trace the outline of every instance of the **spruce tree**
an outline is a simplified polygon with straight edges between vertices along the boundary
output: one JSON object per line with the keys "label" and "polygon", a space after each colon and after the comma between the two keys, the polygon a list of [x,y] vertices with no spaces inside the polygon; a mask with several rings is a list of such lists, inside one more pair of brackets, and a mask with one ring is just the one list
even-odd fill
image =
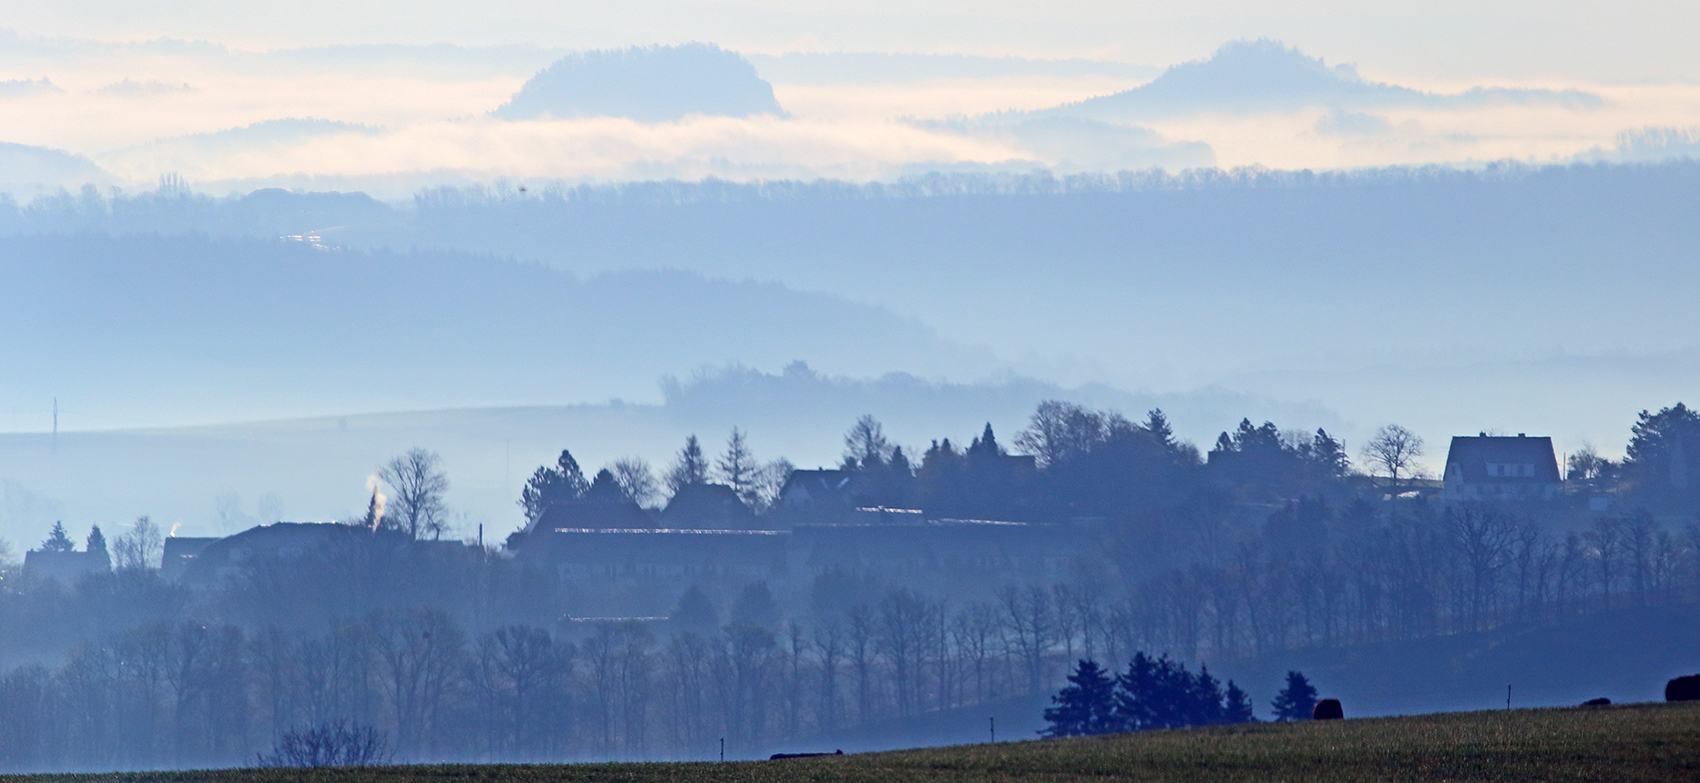
{"label": "spruce tree", "polygon": [[1286,678],[1286,686],[1271,703],[1276,721],[1310,720],[1319,693],[1301,672],[1289,671]]}
{"label": "spruce tree", "polygon": [[557,504],[573,501],[583,496],[589,487],[577,462],[568,449],[563,449],[554,467],[540,466],[526,483],[519,504],[525,511],[528,524],[538,521],[549,508]]}
{"label": "spruce tree", "polygon": [[1094,661],[1081,658],[1074,673],[1067,678],[1071,685],[1065,687],[1051,699],[1056,706],[1045,709],[1043,716],[1051,725],[1040,733],[1048,737],[1081,736],[1106,733],[1117,730],[1118,725],[1114,715],[1115,681]]}
{"label": "spruce tree", "polygon": [[984,427],[982,435],[972,441],[966,452],[967,456],[971,459],[1002,456],[1005,452],[997,442],[991,425],[988,421]]}
{"label": "spruce tree", "polygon": [[1143,427],[1148,431],[1164,446],[1165,450],[1172,451],[1178,445],[1171,427],[1165,415],[1160,408],[1155,408],[1148,412],[1148,418]]}
{"label": "spruce tree", "polygon": [[1207,667],[1201,664],[1200,671],[1192,681],[1189,725],[1214,725],[1224,723],[1223,694],[1220,681],[1209,674]]}
{"label": "spruce tree", "polygon": [[1117,688],[1115,696],[1115,717],[1125,730],[1142,730],[1155,728],[1156,664],[1151,658],[1142,651],[1137,652],[1129,664],[1128,670],[1117,678]]}
{"label": "spruce tree", "polygon": [[62,522],[56,521],[48,537],[41,546],[41,551],[52,552],[69,552],[74,550],[74,543],[68,536]]}
{"label": "spruce tree", "polygon": [[1225,693],[1225,701],[1222,712],[1222,722],[1230,724],[1256,722],[1252,704],[1247,694],[1236,685],[1233,681],[1229,679]]}
{"label": "spruce tree", "polygon": [[616,501],[625,499],[626,495],[611,471],[605,468],[598,471],[583,497],[588,500]]}
{"label": "spruce tree", "polygon": [[86,545],[85,550],[90,553],[95,553],[106,554],[107,546],[103,535],[98,525],[93,525],[86,541]]}
{"label": "spruce tree", "polygon": [[706,637],[713,636],[719,625],[717,611],[704,591],[698,585],[692,585],[681,596],[670,617],[670,621],[678,630],[696,633]]}
{"label": "spruce tree", "polygon": [[664,480],[671,494],[676,494],[685,486],[706,483],[709,477],[710,464],[696,435],[692,434],[688,436],[685,444],[677,454],[674,462],[667,472]]}

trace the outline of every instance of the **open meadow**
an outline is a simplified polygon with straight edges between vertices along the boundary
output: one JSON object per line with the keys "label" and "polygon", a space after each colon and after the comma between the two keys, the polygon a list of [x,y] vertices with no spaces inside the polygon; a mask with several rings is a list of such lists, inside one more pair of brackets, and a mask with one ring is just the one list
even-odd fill
{"label": "open meadow", "polygon": [[87,775],[0,776],[0,782],[31,781],[126,783],[321,781],[325,783],[386,783],[393,781],[528,783],[533,781],[646,782],[739,781],[782,783],[825,781],[1259,781],[1700,781],[1700,703],[1472,712],[1290,724],[1258,724],[1056,740],[1038,740],[776,761],[551,765],[433,765],[301,770],[251,769]]}

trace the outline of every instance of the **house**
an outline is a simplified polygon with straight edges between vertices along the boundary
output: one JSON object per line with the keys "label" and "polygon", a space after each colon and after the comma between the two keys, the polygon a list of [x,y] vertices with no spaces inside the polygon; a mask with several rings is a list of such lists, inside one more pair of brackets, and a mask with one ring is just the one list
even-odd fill
{"label": "house", "polygon": [[364,526],[332,523],[304,523],[276,522],[259,526],[210,542],[185,558],[189,545],[181,545],[181,551],[166,550],[178,557],[181,564],[176,580],[194,589],[203,590],[219,588],[257,563],[297,560],[305,556],[316,555],[338,548],[358,546],[377,537],[387,541],[401,538],[399,534],[389,531],[374,531]]}
{"label": "house", "polygon": [[535,532],[559,529],[648,529],[656,527],[655,520],[638,503],[626,498],[586,498],[550,505],[525,531],[528,535]]}
{"label": "house", "polygon": [[179,581],[190,563],[211,545],[221,539],[217,537],[186,537],[172,536],[164,539],[160,575],[166,581]]}
{"label": "house", "polygon": [[850,507],[855,483],[855,472],[836,469],[797,469],[790,473],[778,496],[776,504],[781,511],[795,513],[839,513]]}
{"label": "house", "polygon": [[26,572],[46,578],[56,580],[67,585],[73,585],[85,574],[111,572],[111,560],[106,550],[98,548],[95,552],[32,550],[26,552],[24,567]]}
{"label": "house", "polygon": [[683,486],[675,493],[659,516],[660,527],[671,529],[699,529],[744,530],[760,529],[762,525],[752,510],[745,504],[732,487],[722,484],[700,483]]}
{"label": "house", "polygon": [[1518,502],[1549,501],[1557,498],[1562,486],[1562,480],[1550,437],[1530,437],[1521,433],[1516,436],[1490,436],[1482,433],[1477,436],[1460,436],[1452,438],[1445,468],[1441,497],[1444,502]]}

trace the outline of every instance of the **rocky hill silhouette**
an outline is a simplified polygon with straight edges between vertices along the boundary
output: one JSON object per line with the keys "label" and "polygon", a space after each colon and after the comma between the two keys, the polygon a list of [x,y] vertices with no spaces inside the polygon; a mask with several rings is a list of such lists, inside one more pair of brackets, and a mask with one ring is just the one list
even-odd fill
{"label": "rocky hill silhouette", "polygon": [[1162,117],[1207,112],[1238,114],[1288,110],[1318,105],[1359,107],[1404,106],[1454,107],[1497,104],[1554,104],[1578,110],[1603,106],[1601,97],[1583,91],[1480,87],[1453,94],[1431,93],[1397,85],[1364,80],[1351,65],[1331,65],[1271,39],[1228,42],[1207,60],[1175,64],[1151,82],[1132,89],[1038,112],[1042,114],[1111,121],[1143,121]]}
{"label": "rocky hill silhouette", "polygon": [[560,59],[528,80],[510,101],[492,111],[493,116],[509,120],[611,116],[656,123],[695,114],[741,117],[762,114],[786,116],[773,95],[772,88],[742,56],[711,44],[691,43],[678,46],[657,46],[589,51]]}

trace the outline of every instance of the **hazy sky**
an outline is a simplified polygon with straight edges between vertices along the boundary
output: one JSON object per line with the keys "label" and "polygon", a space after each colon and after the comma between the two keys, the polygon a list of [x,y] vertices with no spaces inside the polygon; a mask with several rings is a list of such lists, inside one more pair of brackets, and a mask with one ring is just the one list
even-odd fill
{"label": "hazy sky", "polygon": [[705,40],[745,51],[838,50],[949,52],[1102,58],[1161,65],[1204,56],[1227,39],[1268,36],[1340,60],[1417,79],[1566,78],[1607,81],[1693,79],[1700,73],[1700,49],[1691,44],[1700,23],[1700,5],[1684,2],[1463,2],[1217,0],[1187,3],[1115,0],[1058,3],[1029,0],[990,0],[971,4],[933,0],[869,0],[853,3],[806,0],[645,0],[638,2],[546,2],[542,0],[495,0],[483,3],[212,0],[96,0],[79,4],[32,2],[9,8],[5,23],[22,33],[125,40],[165,37],[212,40],[240,48],[261,49],[340,43],[393,43],[532,44],[584,48]]}

